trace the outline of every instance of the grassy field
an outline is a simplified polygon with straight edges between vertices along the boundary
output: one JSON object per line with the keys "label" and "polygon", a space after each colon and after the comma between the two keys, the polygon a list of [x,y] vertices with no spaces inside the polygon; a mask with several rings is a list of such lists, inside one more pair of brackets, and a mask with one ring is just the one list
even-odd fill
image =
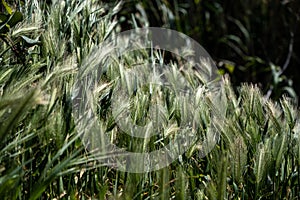
{"label": "grassy field", "polygon": [[[201,158],[201,152],[197,143],[179,159],[175,161],[169,166],[156,171],[145,173],[131,173],[118,171],[99,161],[109,159],[109,155],[104,155],[100,158],[87,151],[77,130],[72,110],[72,88],[81,69],[86,66],[86,61],[93,56],[93,50],[106,39],[121,30],[115,16],[122,8],[122,4],[107,4],[92,0],[74,1],[55,1],[50,5],[43,1],[25,0],[23,5],[12,5],[12,14],[8,8],[2,12],[12,17],[14,10],[19,10],[23,17],[18,24],[10,24],[7,31],[3,29],[4,19],[1,15],[0,78],[0,195],[2,199],[298,199],[300,195],[300,134],[299,111],[293,100],[283,97],[277,103],[265,98],[257,87],[252,85],[241,85],[237,94],[233,91],[228,78],[224,77],[224,95],[223,105],[226,112],[225,119],[216,124],[220,133],[220,139],[214,149],[205,157]],[[101,93],[97,93],[99,119],[108,132],[113,132],[116,141],[122,146],[130,145],[131,149],[139,149],[139,143],[119,130],[112,119],[110,95],[113,86],[106,84],[119,75],[117,72],[108,74],[100,81]],[[203,115],[200,119],[202,126],[199,134],[205,134],[209,127],[210,117],[207,111],[213,107],[206,103],[203,107]],[[138,119],[145,110],[145,101],[136,99],[132,106],[140,112],[132,112],[133,118]],[[134,52],[127,60],[129,66],[135,62],[136,54],[140,60],[146,59],[143,52]],[[164,147],[168,139],[153,138],[151,148]],[[177,123],[172,105],[165,115],[171,125]],[[191,78],[197,82],[197,77],[190,73]],[[159,61],[163,62],[163,57],[159,57]]]}

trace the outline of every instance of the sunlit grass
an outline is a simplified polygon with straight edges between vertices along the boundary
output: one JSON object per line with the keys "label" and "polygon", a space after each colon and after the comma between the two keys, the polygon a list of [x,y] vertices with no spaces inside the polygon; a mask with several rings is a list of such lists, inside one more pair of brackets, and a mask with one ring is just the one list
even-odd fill
{"label": "sunlit grass", "polygon": [[[197,132],[201,138],[208,129],[211,120],[209,110],[217,112],[221,109],[227,112],[224,119],[217,121],[216,127],[220,132],[220,140],[213,150],[203,159],[200,142],[196,141],[192,148],[169,166],[157,171],[140,174],[121,172],[107,166],[111,155],[87,151],[77,130],[72,110],[72,92],[76,79],[87,61],[94,61],[93,50],[104,40],[117,32],[118,28],[114,16],[121,8],[121,4],[110,7],[103,3],[87,1],[58,1],[50,6],[36,1],[25,1],[24,13],[27,18],[13,30],[14,37],[21,33],[40,40],[41,44],[29,48],[26,63],[15,63],[16,57],[10,50],[3,55],[0,68],[0,196],[4,199],[57,199],[61,198],[80,199],[207,199],[256,199],[260,198],[275,199],[291,199],[299,197],[300,133],[299,112],[287,97],[278,102],[265,99],[257,87],[250,85],[241,86],[238,94],[233,93],[228,78],[224,78],[224,98],[219,109],[214,107],[208,101],[200,101],[203,93],[197,93],[201,111],[196,117],[200,125]],[[126,85],[125,69],[147,59],[164,62],[158,51],[155,59],[144,52],[134,52],[127,57],[126,63],[115,63],[110,65],[106,75],[101,78],[95,91],[95,108],[99,115],[99,120],[110,136],[111,141],[125,148],[137,151],[142,151],[160,148],[166,145],[170,138],[178,136],[178,127],[180,116],[188,113],[182,105],[187,105],[183,99],[178,99],[170,92],[159,87],[155,88],[156,94],[149,100],[149,88],[145,87],[145,91],[139,91],[131,102],[131,118],[138,124],[143,124],[150,101],[160,102],[165,106],[162,110],[159,123],[163,128],[161,137],[154,137],[149,140],[134,140],[119,129],[114,120],[112,113],[110,94],[116,86],[114,79],[121,76],[121,82],[132,92],[131,84]],[[188,70],[183,76],[178,63],[171,64],[174,73],[169,75],[170,83],[177,84],[176,80],[183,77],[197,88],[202,83],[201,76]],[[155,127],[148,132],[157,131]],[[1,53],[6,46],[1,46]]]}

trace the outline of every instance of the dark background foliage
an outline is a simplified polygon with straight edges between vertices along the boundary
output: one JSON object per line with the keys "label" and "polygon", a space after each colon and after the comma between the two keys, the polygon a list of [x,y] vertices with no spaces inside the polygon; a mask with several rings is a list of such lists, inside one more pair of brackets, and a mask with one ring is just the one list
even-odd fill
{"label": "dark background foliage", "polygon": [[239,86],[241,82],[250,82],[258,84],[266,95],[271,97],[277,99],[284,94],[296,99],[300,93],[299,25],[300,21],[299,17],[300,1],[294,0],[258,0],[248,1],[220,0],[191,0],[187,1],[181,0],[160,0],[150,1],[145,0],[141,1],[124,1],[123,9],[119,14],[119,19],[122,25],[123,30],[129,29],[133,27],[132,20],[134,18],[139,26],[145,26],[145,17],[149,22],[148,26],[162,26],[180,31],[188,35],[200,43],[210,54],[216,61],[220,69],[221,73],[229,73],[234,86]]}

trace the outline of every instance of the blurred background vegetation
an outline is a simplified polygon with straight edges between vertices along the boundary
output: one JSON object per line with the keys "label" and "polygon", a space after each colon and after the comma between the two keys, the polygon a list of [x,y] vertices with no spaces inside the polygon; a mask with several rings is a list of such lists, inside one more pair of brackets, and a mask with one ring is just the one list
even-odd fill
{"label": "blurred background vegetation", "polygon": [[[297,99],[300,93],[299,25],[300,1],[296,0],[254,0],[250,1],[218,0],[160,0],[150,1],[146,0],[140,1],[135,0],[133,1],[124,1],[123,9],[119,12],[118,17],[122,30],[130,29],[136,25],[140,27],[147,26],[154,26],[170,28],[183,32],[197,41],[206,49],[217,63],[220,68],[220,72],[230,74],[231,80],[234,86],[238,86],[242,82],[248,82],[257,83],[267,97],[269,96],[276,100],[284,94]],[[113,4],[116,1],[108,1]]]}
{"label": "blurred background vegetation", "polygon": [[[243,82],[249,82],[258,84],[266,96],[278,100],[282,95],[286,95],[297,100],[300,93],[300,49],[299,51],[300,39],[299,27],[300,21],[300,1],[296,0],[254,0],[250,1],[218,0],[156,0],[152,1],[144,0],[125,0],[120,11],[116,16],[118,24],[122,31],[138,27],[150,26],[171,28],[184,33],[196,40],[204,47],[216,62],[222,74],[229,74],[232,82],[234,86],[238,86]],[[21,8],[24,1],[6,1],[11,5]],[[109,7],[114,7],[119,1],[113,0],[104,1]],[[48,6],[52,4],[52,0],[44,0],[40,3]]]}

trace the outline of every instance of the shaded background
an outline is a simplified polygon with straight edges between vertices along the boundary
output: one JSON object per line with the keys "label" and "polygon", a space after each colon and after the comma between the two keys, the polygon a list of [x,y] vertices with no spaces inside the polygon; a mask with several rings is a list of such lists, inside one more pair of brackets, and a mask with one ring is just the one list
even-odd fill
{"label": "shaded background", "polygon": [[[230,74],[232,85],[237,89],[240,84],[244,82],[253,83],[257,84],[262,90],[265,95],[277,100],[283,95],[287,95],[297,100],[300,94],[300,58],[299,45],[300,4],[300,0],[245,0],[243,1],[229,0],[124,0],[121,11],[116,16],[122,31],[138,27],[150,26],[170,28],[184,33],[194,39],[202,45],[216,62],[222,74]],[[121,1],[111,0],[101,1],[107,3],[112,8]],[[10,5],[15,5],[22,4],[22,1],[7,0]],[[52,0],[43,0],[46,4],[50,5]]]}
{"label": "shaded background", "polygon": [[[124,1],[123,8],[117,17],[123,30],[131,29],[136,26],[141,27],[148,25],[174,29],[182,32],[188,35],[200,43],[209,53],[216,62],[222,74],[229,74],[232,82],[234,86],[238,86],[243,82],[250,82],[258,84],[261,88],[266,96],[269,96],[276,100],[284,94],[297,99],[300,93],[299,22],[300,0],[287,0],[283,1],[275,0],[248,0],[244,1],[224,0],[190,0],[186,1],[180,0],[158,0],[152,1],[144,0],[142,1]],[[113,5],[116,1],[108,1]]]}

